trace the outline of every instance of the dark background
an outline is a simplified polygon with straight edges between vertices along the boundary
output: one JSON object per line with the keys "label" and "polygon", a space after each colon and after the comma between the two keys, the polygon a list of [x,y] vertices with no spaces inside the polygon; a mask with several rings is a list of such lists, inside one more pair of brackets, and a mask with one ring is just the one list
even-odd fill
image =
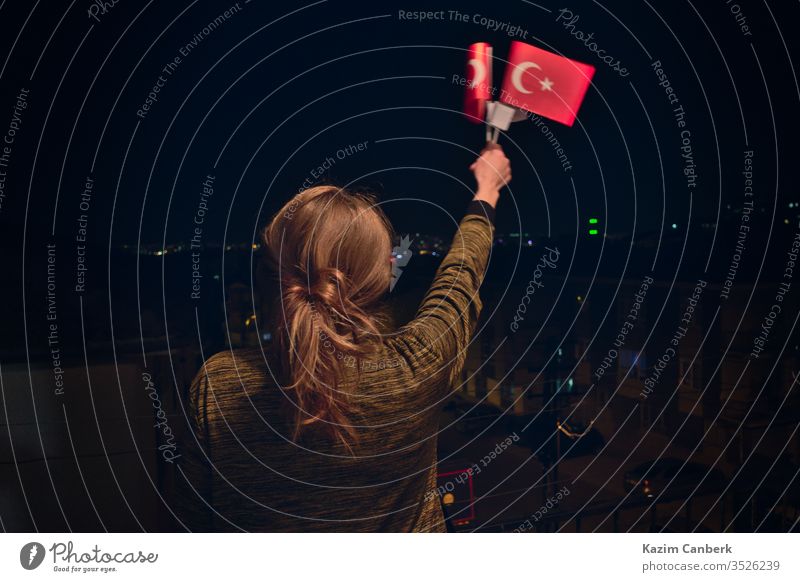
{"label": "dark background", "polygon": [[[561,5],[519,1],[421,4],[320,2],[306,5],[252,0],[200,41],[171,74],[144,120],[136,115],[166,63],[233,2],[120,2],[89,18],[90,1],[0,4],[0,132],[6,135],[20,90],[30,90],[10,154],[0,215],[3,273],[0,346],[0,519],[4,530],[149,530],[177,528],[168,506],[176,471],[158,453],[164,434],[154,429],[141,374],[152,375],[176,434],[184,429],[180,398],[203,359],[220,350],[269,340],[260,318],[258,231],[324,160],[349,145],[367,142],[366,150],[337,159],[322,179],[376,192],[398,233],[412,235],[415,255],[389,299],[398,323],[412,316],[472,192],[469,165],[483,145],[483,129],[461,115],[462,87],[451,81],[465,69],[465,48],[478,40],[493,44],[498,85],[511,37],[471,22],[452,21],[446,11],[483,15],[528,30],[524,40],[598,68],[574,127],[547,122],[573,166],[565,172],[544,133],[530,121],[518,122],[501,139],[515,174],[497,209],[497,237],[483,294],[486,304],[479,334],[471,347],[462,385],[443,415],[442,465],[460,470],[478,461],[511,433],[524,437],[475,479],[474,501],[458,492],[451,528],[510,531],[529,519],[537,530],[791,531],[798,524],[797,302],[800,282],[783,277],[800,215],[796,176],[798,107],[796,2],[571,2],[576,25],[631,72],[623,79],[556,21]],[[707,282],[688,333],[652,394],[644,399],[640,391],[676,329],[698,279]],[[660,61],[686,113],[698,186],[687,189],[676,119],[650,64]],[[516,333],[508,328],[545,246],[558,247],[561,257]],[[207,175],[216,177],[202,232],[202,293],[193,300],[189,239]],[[636,327],[602,379],[595,378],[645,276],[654,278]],[[782,280],[791,283],[759,358],[751,354]],[[744,151],[753,151],[754,203],[750,221],[742,223]],[[87,214],[86,288],[77,293],[77,218]],[[445,20],[421,22],[400,19],[398,10],[445,10]],[[658,477],[641,468],[661,458],[678,459],[683,470]],[[88,211],[79,207],[87,175],[95,182]],[[64,371],[64,393],[55,388],[54,357]],[[735,263],[731,296],[724,300],[723,285]],[[565,485],[571,493],[540,513]],[[49,282],[47,244],[55,248]],[[741,223],[750,227],[737,253]]]}

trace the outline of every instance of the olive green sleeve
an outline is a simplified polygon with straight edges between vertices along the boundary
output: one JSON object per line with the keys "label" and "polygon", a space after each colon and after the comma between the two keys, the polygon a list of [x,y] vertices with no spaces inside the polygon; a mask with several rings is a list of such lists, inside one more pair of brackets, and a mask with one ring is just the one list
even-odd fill
{"label": "olive green sleeve", "polygon": [[429,380],[449,389],[461,372],[470,340],[475,329],[482,307],[479,290],[487,268],[492,245],[494,230],[491,213],[475,211],[475,206],[471,204],[469,213],[462,219],[449,251],[438,269],[433,282],[420,306],[414,319],[404,328],[395,342],[395,347],[407,361],[415,377],[421,382]]}

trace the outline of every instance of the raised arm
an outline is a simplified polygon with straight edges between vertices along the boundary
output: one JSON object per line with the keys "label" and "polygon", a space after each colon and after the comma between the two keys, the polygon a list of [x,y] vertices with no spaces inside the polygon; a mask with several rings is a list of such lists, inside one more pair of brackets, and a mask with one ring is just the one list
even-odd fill
{"label": "raised arm", "polygon": [[396,349],[404,356],[418,376],[425,378],[429,377],[449,387],[461,371],[470,338],[475,329],[482,305],[478,292],[487,267],[494,234],[494,213],[500,189],[511,180],[510,163],[498,144],[488,144],[479,157],[470,167],[477,181],[476,192],[455,235],[449,252],[442,262],[430,287],[413,321],[406,326],[395,342]]}

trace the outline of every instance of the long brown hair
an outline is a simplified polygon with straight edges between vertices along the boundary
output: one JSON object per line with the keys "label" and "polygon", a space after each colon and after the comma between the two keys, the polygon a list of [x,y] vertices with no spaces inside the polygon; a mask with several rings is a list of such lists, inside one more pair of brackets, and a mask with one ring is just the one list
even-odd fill
{"label": "long brown hair", "polygon": [[351,407],[348,396],[339,386],[346,367],[359,367],[361,357],[368,353],[378,337],[381,322],[377,306],[388,290],[391,278],[392,229],[390,223],[372,196],[329,186],[316,186],[298,193],[275,215],[263,234],[268,260],[277,284],[277,299],[271,312],[284,374],[288,385],[283,387],[290,396],[294,418],[294,439],[298,438],[305,427],[315,424],[350,450],[358,435],[349,418]]}

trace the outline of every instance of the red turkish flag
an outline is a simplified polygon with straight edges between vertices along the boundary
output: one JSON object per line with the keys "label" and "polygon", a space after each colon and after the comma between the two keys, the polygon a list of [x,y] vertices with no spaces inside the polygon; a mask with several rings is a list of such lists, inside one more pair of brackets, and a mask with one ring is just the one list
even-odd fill
{"label": "red turkish flag", "polygon": [[532,112],[567,125],[572,126],[595,71],[594,67],[538,48],[518,41],[512,41],[500,97],[500,101],[512,106]]}
{"label": "red turkish flag", "polygon": [[482,123],[485,117],[486,101],[490,99],[491,95],[492,71],[492,47],[487,43],[473,43],[468,49],[468,57],[465,77],[466,81],[464,103],[464,112],[472,123]]}

